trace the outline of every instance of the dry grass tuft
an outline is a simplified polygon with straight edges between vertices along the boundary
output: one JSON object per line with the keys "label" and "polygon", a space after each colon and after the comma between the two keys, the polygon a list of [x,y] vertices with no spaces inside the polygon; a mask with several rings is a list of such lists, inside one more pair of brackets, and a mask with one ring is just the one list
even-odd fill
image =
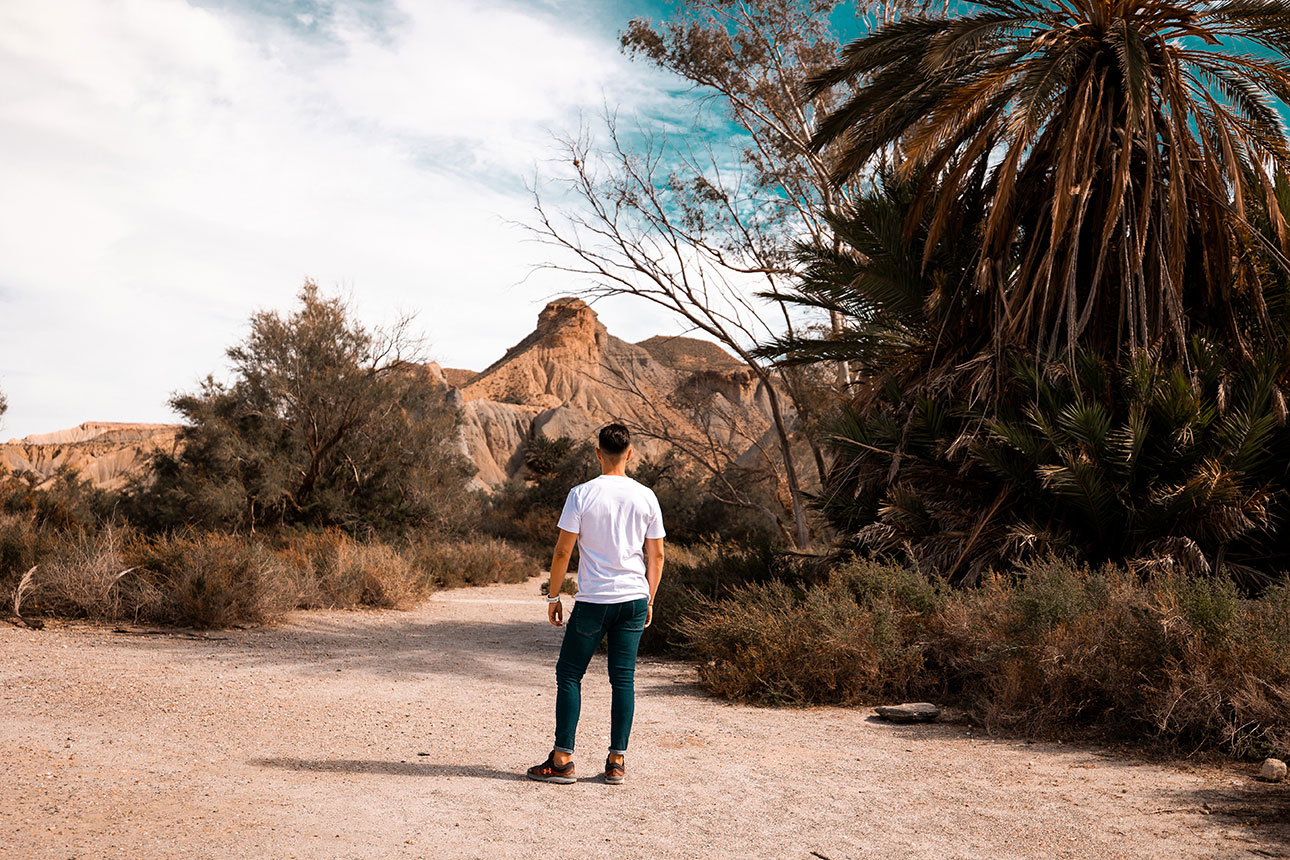
{"label": "dry grass tuft", "polygon": [[14,590],[13,597],[13,615],[22,621],[21,608],[22,601],[33,579],[38,566],[33,566],[23,575]]}
{"label": "dry grass tuft", "polygon": [[234,534],[198,533],[191,535],[165,536],[138,543],[131,551],[132,560],[139,569],[146,591],[135,612],[145,620],[204,628],[229,626],[240,623],[259,624],[275,620],[296,606],[298,597],[294,580],[281,559],[262,543]]}
{"label": "dry grass tuft", "polygon": [[125,577],[135,571],[135,567],[125,560],[125,545],[130,537],[119,529],[107,528],[100,532],[80,532],[67,534],[54,551],[42,564],[39,583],[33,594],[33,599],[43,611],[65,616],[107,620],[125,617],[140,605],[138,597],[142,589],[137,583],[122,583]]}
{"label": "dry grass tuft", "polygon": [[505,541],[495,538],[474,538],[443,541],[422,541],[412,543],[405,551],[426,576],[439,588],[449,588],[473,585],[522,582],[540,572],[537,564],[528,556]]}
{"label": "dry grass tuft", "polygon": [[307,532],[292,535],[284,540],[278,551],[295,578],[299,608],[350,608],[362,606],[382,608],[406,608],[429,595],[433,587],[408,558],[389,545],[376,543],[359,543],[340,531],[331,530],[324,532]]}

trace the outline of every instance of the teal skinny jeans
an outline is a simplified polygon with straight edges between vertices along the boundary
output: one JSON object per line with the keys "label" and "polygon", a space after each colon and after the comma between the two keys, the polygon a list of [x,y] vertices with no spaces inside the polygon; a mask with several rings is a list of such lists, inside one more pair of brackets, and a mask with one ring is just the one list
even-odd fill
{"label": "teal skinny jeans", "polygon": [[573,753],[581,702],[580,691],[582,678],[602,638],[608,636],[608,672],[612,690],[610,752],[622,755],[626,751],[634,713],[634,673],[639,645],[647,617],[648,601],[643,598],[620,603],[602,604],[576,602],[567,620],[556,670],[557,684],[555,750]]}

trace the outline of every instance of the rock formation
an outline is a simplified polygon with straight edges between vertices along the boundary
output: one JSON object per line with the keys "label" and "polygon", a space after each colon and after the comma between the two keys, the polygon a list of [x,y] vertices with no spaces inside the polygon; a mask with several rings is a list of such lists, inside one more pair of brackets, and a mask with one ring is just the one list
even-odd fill
{"label": "rock formation", "polygon": [[[497,361],[457,390],[463,414],[462,449],[479,469],[477,479],[483,486],[494,487],[521,470],[526,443],[536,437],[564,437],[590,441],[599,427],[616,420],[702,445],[709,437],[738,454],[764,433],[770,424],[766,394],[759,379],[715,344],[688,338],[656,337],[635,345],[611,336],[587,303],[571,297],[549,303],[540,314],[536,329]],[[638,448],[644,456],[661,455],[668,443],[638,433]]]}
{"label": "rock formation", "polygon": [[173,451],[180,425],[131,423],[87,422],[70,429],[46,434],[35,434],[0,445],[0,465],[12,472],[31,471],[49,481],[66,465],[77,469],[81,477],[104,489],[119,489],[145,468],[148,458],[157,450]]}

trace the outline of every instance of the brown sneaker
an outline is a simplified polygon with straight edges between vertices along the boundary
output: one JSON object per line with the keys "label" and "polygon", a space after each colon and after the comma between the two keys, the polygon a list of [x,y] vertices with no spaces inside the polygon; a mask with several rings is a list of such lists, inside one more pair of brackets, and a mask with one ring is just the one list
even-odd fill
{"label": "brown sneaker", "polygon": [[625,762],[621,763],[615,763],[607,757],[605,765],[605,782],[608,784],[623,784],[625,777]]}
{"label": "brown sneaker", "polygon": [[544,762],[528,769],[527,774],[528,778],[535,780],[559,784],[570,784],[576,782],[573,760],[571,760],[563,766],[555,765],[552,753]]}

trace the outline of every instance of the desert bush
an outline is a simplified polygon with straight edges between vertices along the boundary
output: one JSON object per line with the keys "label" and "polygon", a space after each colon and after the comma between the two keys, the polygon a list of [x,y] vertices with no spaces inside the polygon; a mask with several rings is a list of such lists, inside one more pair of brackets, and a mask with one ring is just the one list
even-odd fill
{"label": "desert bush", "polygon": [[[481,530],[521,547],[536,560],[546,563],[554,543],[559,517],[570,489],[599,475],[593,444],[562,437],[551,439],[539,437],[530,441],[524,455],[527,470],[494,491],[480,520]],[[721,501],[712,493],[710,480],[673,451],[663,457],[634,459],[628,474],[655,492],[663,508],[669,543],[694,543],[712,539],[719,534],[724,541],[758,546],[771,543],[775,537],[773,523],[760,512],[732,506]],[[779,504],[767,499],[767,505]]]}
{"label": "desert bush", "polygon": [[101,530],[58,533],[49,552],[42,558],[32,581],[33,587],[23,606],[37,613],[102,620],[135,618],[156,608],[160,596],[155,587],[143,577],[137,576],[134,567],[127,559],[127,548],[134,538],[128,529],[108,527]]}
{"label": "desert bush", "polygon": [[39,528],[30,516],[0,512],[0,590],[9,595],[21,576],[50,552],[54,544],[54,535],[52,531]]}
{"label": "desert bush", "polygon": [[889,695],[902,697],[923,682],[923,649],[918,639],[924,614],[940,606],[938,587],[901,568],[854,560],[833,570],[826,582],[793,587],[780,580],[735,586],[724,599],[700,598],[693,609],[683,614],[677,627],[699,661],[699,673],[703,683],[718,695],[763,704],[798,703],[852,704]]}
{"label": "desert bush", "polygon": [[951,590],[899,566],[857,560],[838,566],[824,583],[791,585],[778,581],[737,586],[718,599],[702,597],[682,613],[679,629],[706,685],[721,696],[762,703],[855,703],[930,696],[969,707],[990,729],[1044,735],[1087,731],[1188,749],[1211,747],[1244,757],[1290,752],[1290,584],[1279,584],[1252,598],[1223,576],[1198,577],[1173,571],[1144,578],[1122,567],[1088,568],[1048,557],[1007,576],[990,576],[977,588]]}
{"label": "desert bush", "polygon": [[592,479],[599,473],[593,445],[587,441],[580,444],[566,437],[547,439],[539,437],[530,442],[525,454],[529,475],[517,475],[495,490],[489,498],[480,523],[481,530],[488,535],[502,539],[522,548],[535,559],[548,558],[556,538],[557,525],[568,491],[576,485]]}
{"label": "desert bush", "polygon": [[139,571],[141,580],[156,591],[155,600],[139,609],[140,618],[153,622],[205,628],[224,627],[240,623],[261,623],[277,619],[296,605],[298,596],[293,587],[295,580],[282,560],[261,541],[242,536],[207,532],[154,537],[129,548],[127,558]]}
{"label": "desert bush", "polygon": [[446,392],[429,378],[406,318],[387,330],[365,328],[340,299],[322,297],[313,283],[305,283],[298,308],[288,316],[266,311],[253,315],[247,340],[226,350],[234,376],[228,385],[209,376],[197,392],[176,395],[170,403],[186,420],[177,454],[157,453],[150,474],[130,488],[126,510],[136,521],[159,532],[189,526],[226,530],[261,530],[282,526],[341,527],[359,536],[402,534],[420,526],[455,527],[469,514],[471,498],[466,486],[471,471],[453,442],[457,413]]}
{"label": "desert bush", "polygon": [[298,608],[351,608],[363,606],[382,608],[405,608],[428,596],[433,586],[412,559],[391,545],[376,542],[360,543],[336,528],[320,532],[293,532],[279,536],[277,543],[279,556],[291,571],[296,584]]}
{"label": "desert bush", "polygon": [[540,572],[538,565],[527,555],[506,542],[496,538],[455,538],[455,539],[421,540],[410,543],[404,552],[434,587],[445,588],[496,583],[511,583],[522,582]]}
{"label": "desert bush", "polygon": [[797,581],[802,577],[801,565],[763,544],[743,545],[715,540],[706,540],[690,546],[666,544],[663,579],[655,596],[654,616],[641,641],[642,653],[656,654],[682,651],[686,640],[678,627],[688,611],[704,601],[712,601],[727,594],[730,590],[746,584],[764,583],[776,578]]}
{"label": "desert bush", "polygon": [[935,631],[929,647],[945,685],[981,715],[988,726],[1023,732],[1046,731],[1085,723],[1133,735],[1135,728],[1120,722],[1142,711],[1144,688],[1136,678],[1145,670],[1152,670],[1153,683],[1159,684],[1163,656],[1150,609],[1148,589],[1120,569],[1107,567],[1093,572],[1059,561],[1048,560],[1029,566],[1021,577],[991,576],[980,588],[956,594],[952,608],[927,622]]}
{"label": "desert bush", "polygon": [[10,515],[30,517],[36,526],[48,529],[80,529],[93,527],[110,517],[117,500],[116,495],[95,487],[91,481],[82,477],[76,468],[64,465],[50,478],[29,471],[0,475],[0,510]]}
{"label": "desert bush", "polygon": [[390,545],[375,543],[350,543],[342,545],[335,557],[335,582],[357,583],[356,590],[351,586],[350,594],[356,594],[357,599],[346,605],[358,605],[382,608],[408,608],[430,594],[431,587],[416,567],[396,549]]}
{"label": "desert bush", "polygon": [[961,601],[970,610],[939,630],[944,639],[935,646],[948,678],[990,725],[1013,730],[1047,732],[1070,727],[1094,727],[1118,736],[1155,739],[1186,747],[1216,746],[1237,755],[1252,756],[1290,748],[1290,612],[1284,584],[1252,599],[1220,577],[1196,577],[1173,572],[1143,581],[1119,567],[1089,571],[1050,562],[1017,584],[999,578]]}

